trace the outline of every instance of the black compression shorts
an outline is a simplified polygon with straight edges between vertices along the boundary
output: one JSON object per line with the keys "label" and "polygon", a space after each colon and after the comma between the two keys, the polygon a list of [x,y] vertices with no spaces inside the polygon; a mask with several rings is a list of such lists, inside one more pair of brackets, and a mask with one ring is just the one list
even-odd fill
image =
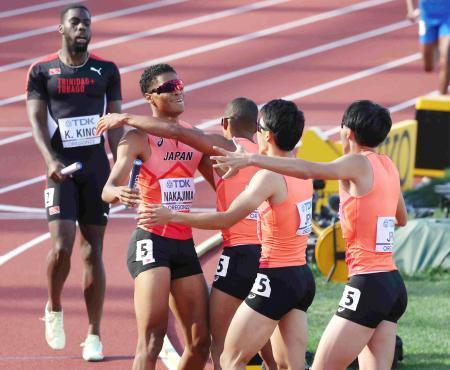
{"label": "black compression shorts", "polygon": [[213,287],[241,300],[245,300],[250,291],[255,280],[256,274],[258,269],[261,252],[261,245],[241,245],[224,248],[223,252],[219,260],[214,278]]}
{"label": "black compression shorts", "polygon": [[274,320],[279,320],[286,314],[293,309],[297,309],[306,312],[309,307],[312,303],[315,295],[315,282],[311,271],[308,265],[294,266],[274,268],[259,268],[255,282],[250,293],[245,300],[246,304],[259,313]]}
{"label": "black compression shorts", "polygon": [[128,269],[132,277],[135,278],[142,272],[153,268],[162,266],[170,268],[172,280],[194,275],[201,274],[202,270],[195,248],[194,243],[192,239],[182,240],[174,239],[160,236],[139,228],[136,228],[129,243],[127,258],[127,263]]}
{"label": "black compression shorts", "polygon": [[[109,204],[105,203],[101,198],[101,194],[110,172],[109,162],[105,153],[103,150],[98,150],[96,155],[92,157],[89,161],[82,162],[83,167],[72,175],[72,177],[67,177],[63,182],[57,183],[49,178],[47,184],[44,194],[45,207],[48,221],[61,220],[70,220],[77,221],[81,224],[96,225],[106,225],[108,220],[109,210]],[[72,163],[64,163],[68,165]]]}
{"label": "black compression shorts", "polygon": [[384,320],[396,323],[406,310],[407,302],[407,292],[403,281],[398,271],[394,271],[355,275],[351,277],[344,290],[336,315],[351,321],[370,328],[376,328],[380,322]]}

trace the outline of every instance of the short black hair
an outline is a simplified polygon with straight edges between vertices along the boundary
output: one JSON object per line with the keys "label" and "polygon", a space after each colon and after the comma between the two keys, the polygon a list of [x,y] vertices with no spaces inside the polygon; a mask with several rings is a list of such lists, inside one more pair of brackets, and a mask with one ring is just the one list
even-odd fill
{"label": "short black hair", "polygon": [[305,123],[304,113],[292,102],[281,99],[277,99],[268,102],[262,107],[261,112],[265,126],[274,134],[275,143],[281,150],[288,151],[293,150],[300,139],[302,135]]}
{"label": "short black hair", "polygon": [[161,64],[152,65],[144,70],[139,81],[142,94],[147,93],[151,84],[154,80],[158,76],[165,73],[176,73],[174,68],[168,64],[161,63]]}
{"label": "short black hair", "polygon": [[258,108],[256,104],[253,100],[243,97],[238,97],[229,102],[225,110],[227,116],[236,118],[229,123],[233,125],[235,122],[238,126],[235,128],[239,129],[241,128],[247,131],[256,132],[256,124],[258,116]]}
{"label": "short black hair", "polygon": [[87,7],[83,5],[79,4],[70,4],[63,9],[60,14],[60,22],[63,23],[64,21],[65,15],[66,17],[67,12],[73,9],[80,9],[84,10],[89,13],[90,17],[91,15],[91,13]]}
{"label": "short black hair", "polygon": [[355,140],[359,145],[371,147],[376,147],[384,141],[390,130],[392,125],[392,121],[388,110],[380,105],[369,100],[359,100],[352,103],[346,110],[343,116],[342,122],[342,126],[346,126],[354,132]]}

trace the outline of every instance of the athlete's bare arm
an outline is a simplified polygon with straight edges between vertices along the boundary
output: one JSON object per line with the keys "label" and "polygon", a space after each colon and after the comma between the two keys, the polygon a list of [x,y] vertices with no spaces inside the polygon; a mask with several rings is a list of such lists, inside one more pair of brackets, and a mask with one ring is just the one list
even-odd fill
{"label": "athlete's bare arm", "polygon": [[32,128],[33,137],[44,160],[47,168],[47,176],[56,182],[60,182],[64,180],[65,176],[60,173],[61,169],[65,166],[57,159],[56,155],[51,147],[50,139],[47,122],[47,104],[44,100],[34,99],[29,99],[26,104],[28,117]]}
{"label": "athlete's bare arm", "polygon": [[236,152],[227,151],[220,148],[216,148],[223,156],[214,156],[210,158],[218,162],[214,167],[221,167],[228,170],[227,174],[223,177],[229,177],[229,175],[246,166],[254,166],[267,169],[284,175],[291,176],[303,179],[308,179],[312,178],[316,179],[347,180],[357,183],[370,176],[371,167],[367,160],[364,156],[357,154],[347,154],[331,162],[325,163],[319,163],[307,161],[297,158],[273,157],[257,154],[252,154],[241,150]]}
{"label": "athlete's bare arm", "polygon": [[419,9],[416,7],[414,3],[415,3],[414,0],[406,0],[407,14],[407,19],[408,19],[412,21],[416,21],[419,16]]}
{"label": "athlete's bare arm", "polygon": [[138,225],[143,224],[150,226],[160,224],[166,224],[170,222],[179,223],[201,229],[217,229],[228,228],[247,216],[252,212],[265,200],[273,201],[278,204],[280,196],[285,196],[286,186],[283,177],[270,171],[260,171],[255,174],[246,190],[235,199],[227,210],[223,212],[207,213],[189,213],[173,212],[166,208],[159,205],[150,205],[146,207],[138,212]]}
{"label": "athlete's bare arm", "polygon": [[[117,148],[122,137],[124,133],[124,127],[117,127],[109,130],[107,135],[108,139],[109,146],[113,155],[114,161],[118,160],[117,159]],[[114,101],[110,101],[107,106],[106,113],[121,113],[121,108],[122,100],[116,100]]]}
{"label": "athlete's bare arm", "polygon": [[408,218],[407,212],[404,199],[402,193],[400,192],[396,213],[397,226],[405,226],[407,222]]}
{"label": "athlete's bare arm", "polygon": [[105,202],[114,203],[118,202],[132,207],[137,205],[141,199],[137,190],[128,188],[127,184],[130,172],[132,168],[133,162],[137,157],[146,162],[151,154],[150,148],[147,142],[147,138],[145,134],[136,130],[133,130],[126,133],[119,143],[117,151],[117,159],[112,169],[109,177],[103,189],[102,198]]}
{"label": "athlete's bare arm", "polygon": [[235,147],[232,141],[227,139],[221,135],[212,133],[207,133],[201,130],[194,128],[187,128],[169,121],[154,117],[148,116],[140,116],[125,113],[121,114],[111,114],[101,118],[97,126],[97,134],[101,134],[107,130],[125,125],[133,127],[155,136],[179,140],[197,150],[210,155],[219,153],[212,148],[215,146],[229,150],[234,150]]}

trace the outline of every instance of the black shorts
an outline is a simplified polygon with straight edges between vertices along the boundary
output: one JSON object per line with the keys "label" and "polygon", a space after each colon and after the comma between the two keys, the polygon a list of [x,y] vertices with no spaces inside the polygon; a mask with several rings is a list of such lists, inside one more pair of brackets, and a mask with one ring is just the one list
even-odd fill
{"label": "black shorts", "polygon": [[128,269],[132,277],[135,278],[142,272],[157,267],[164,266],[170,268],[172,280],[203,273],[195,248],[194,243],[192,239],[182,240],[168,238],[160,236],[139,228],[136,228],[129,243],[127,258],[127,263]]}
{"label": "black shorts", "polygon": [[344,290],[336,315],[351,321],[370,328],[376,328],[380,322],[384,320],[396,323],[405,311],[407,304],[407,294],[405,286],[401,277],[398,271],[376,273],[355,275],[351,277]]}
{"label": "black shorts", "polygon": [[[98,155],[83,163],[83,168],[74,173],[71,177],[67,177],[62,183],[56,183],[51,178],[47,179],[47,187],[44,192],[44,199],[47,217],[48,221],[61,220],[70,220],[77,221],[81,224],[100,225],[106,225],[108,220],[109,210],[109,204],[104,202],[101,198],[101,194],[110,172],[109,162],[106,155],[103,151],[99,151]],[[66,163],[67,166],[72,163]]]}
{"label": "black shorts", "polygon": [[253,244],[251,245],[241,245],[224,248],[221,256],[218,262],[216,273],[214,277],[213,287],[243,301],[249,293],[255,280],[256,274],[258,269],[261,252],[261,246]]}
{"label": "black shorts", "polygon": [[306,312],[309,307],[312,303],[315,295],[315,282],[311,271],[308,265],[296,266],[273,268],[259,268],[257,274],[255,281],[250,293],[245,300],[246,304],[259,313],[274,320],[279,320],[286,314],[293,309],[298,309]]}

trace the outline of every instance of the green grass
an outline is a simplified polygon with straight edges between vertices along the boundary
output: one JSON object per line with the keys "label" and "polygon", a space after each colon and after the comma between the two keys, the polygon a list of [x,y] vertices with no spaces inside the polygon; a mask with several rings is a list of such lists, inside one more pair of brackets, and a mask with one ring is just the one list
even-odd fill
{"label": "green grass", "polygon": [[[408,309],[399,321],[398,334],[403,340],[404,358],[399,364],[398,369],[423,370],[450,370],[450,273],[439,271],[422,275],[412,278],[405,278],[405,282],[408,292]],[[343,284],[326,283],[324,278],[316,273],[316,295],[313,304],[308,311],[309,334],[308,351],[315,351],[322,333],[336,309],[343,290]]]}

